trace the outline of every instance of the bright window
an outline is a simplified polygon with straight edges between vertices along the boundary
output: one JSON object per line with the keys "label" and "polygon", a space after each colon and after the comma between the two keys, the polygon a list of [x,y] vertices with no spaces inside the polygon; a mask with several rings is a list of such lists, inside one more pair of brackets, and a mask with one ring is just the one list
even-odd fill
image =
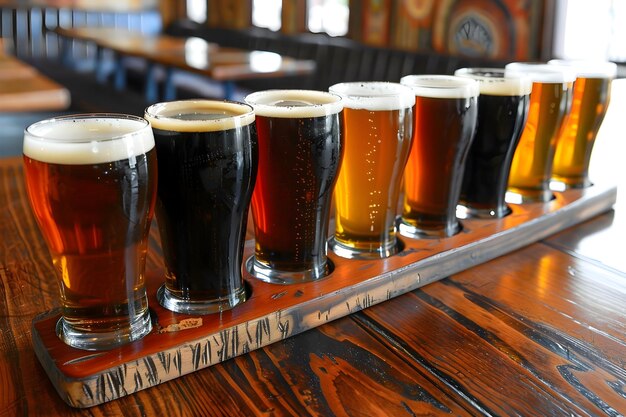
{"label": "bright window", "polygon": [[194,21],[198,23],[202,23],[206,22],[207,18],[207,0],[186,0],[187,15],[189,19]]}
{"label": "bright window", "polygon": [[341,36],[346,35],[348,31],[349,13],[348,0],[307,0],[307,15],[308,19],[307,23],[308,29],[312,32],[325,32],[332,36]]}
{"label": "bright window", "polygon": [[274,31],[278,31],[281,27],[282,0],[253,0],[252,19],[253,26],[267,28]]}
{"label": "bright window", "polygon": [[626,2],[622,0],[597,0],[593,1],[573,0],[560,0],[557,12],[558,17],[556,30],[554,54],[560,58],[573,59],[598,59],[622,62],[626,61]]}

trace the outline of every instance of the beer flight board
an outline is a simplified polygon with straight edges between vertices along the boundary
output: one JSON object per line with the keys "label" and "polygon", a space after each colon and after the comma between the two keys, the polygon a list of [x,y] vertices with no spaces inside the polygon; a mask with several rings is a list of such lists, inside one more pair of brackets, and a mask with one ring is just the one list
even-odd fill
{"label": "beer flight board", "polygon": [[[110,401],[199,370],[281,340],[413,290],[525,246],[609,210],[616,201],[617,188],[594,185],[586,189],[561,191],[552,202],[511,205],[513,213],[500,220],[462,219],[463,230],[453,237],[442,239],[410,239],[402,237],[404,248],[398,255],[382,260],[347,260],[328,253],[335,270],[327,277],[315,282],[290,285],[267,284],[243,272],[250,292],[248,301],[234,309],[217,314],[193,316],[174,313],[161,307],[156,300],[156,291],[163,282],[163,271],[149,271],[146,281],[154,330],[143,339],[110,351],[92,352],[75,349],[64,344],[55,334],[55,325],[61,315],[58,310],[42,314],[33,320],[32,335],[35,352],[60,396],[70,406],[84,408]],[[247,241],[244,260],[254,253],[254,241]]]}

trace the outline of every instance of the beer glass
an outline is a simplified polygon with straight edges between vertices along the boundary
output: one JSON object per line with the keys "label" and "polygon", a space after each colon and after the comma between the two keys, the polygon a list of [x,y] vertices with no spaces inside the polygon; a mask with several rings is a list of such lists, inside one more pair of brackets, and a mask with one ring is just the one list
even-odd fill
{"label": "beer glass", "polygon": [[326,92],[307,90],[268,90],[250,94],[244,99],[255,108],[259,145],[259,170],[251,204],[255,230],[255,254],[247,261],[247,267],[252,275],[266,282],[285,284],[317,280],[330,273],[330,263],[327,257],[327,244],[331,199],[342,157],[343,141],[342,101],[340,96]]}
{"label": "beer glass", "polygon": [[528,118],[513,158],[509,179],[507,201],[514,203],[541,202],[550,201],[554,196],[549,188],[557,137],[563,121],[571,108],[573,83],[575,79],[575,74],[552,65],[535,63],[512,63],[506,65],[506,72],[526,75],[532,80],[533,84],[531,92]]}
{"label": "beer glass", "polygon": [[73,347],[90,350],[105,350],[139,339],[152,330],[144,281],[148,236],[155,202],[157,182],[157,163],[152,132],[147,121],[138,117],[115,114],[91,114],[61,117],[38,122],[25,129],[23,148],[27,191],[34,214],[49,249],[59,285],[62,317],[57,324],[56,331],[61,340]]}
{"label": "beer glass", "polygon": [[477,99],[479,92],[478,82],[474,80],[455,76],[433,75],[410,75],[402,78],[401,83],[411,87],[416,97],[414,117],[415,123],[412,146],[404,175],[404,188],[403,211],[398,226],[401,234],[412,238],[427,237],[447,237],[456,234],[461,227],[456,217],[456,212],[467,154],[474,134],[477,118]]}
{"label": "beer glass", "polygon": [[505,202],[505,198],[512,159],[526,121],[529,105],[529,97],[532,85],[530,79],[523,76],[507,76],[504,69],[490,68],[463,68],[456,71],[455,75],[474,79],[479,82],[480,94],[478,100],[478,118],[476,132],[467,158],[460,197],[460,205],[468,217],[487,218],[500,218],[512,212]]}
{"label": "beer glass", "polygon": [[606,113],[610,99],[610,91],[612,80],[617,76],[617,67],[614,63],[599,61],[583,61],[553,60],[548,64],[564,66],[576,72],[577,76],[574,86],[571,111],[565,121],[558,137],[553,165],[552,179],[558,189],[575,188],[583,188],[591,185],[588,175],[590,158],[597,134]]}
{"label": "beer glass", "polygon": [[397,83],[373,82],[352,82],[333,85],[329,91],[342,96],[344,103],[343,119],[345,128],[345,145],[343,159],[334,194],[335,204],[335,233],[330,242],[331,249],[338,255],[346,258],[365,259],[385,258],[398,252],[395,221],[403,173],[409,153],[413,129],[413,107],[415,103],[415,96],[410,88]]}
{"label": "beer glass", "polygon": [[156,209],[156,216],[162,243],[166,271],[165,282],[156,294],[160,304],[172,311],[189,314],[207,314],[228,310],[245,301],[246,295],[242,272],[242,266],[248,210],[256,175],[257,163],[257,143],[253,109],[244,103],[209,100],[183,100],[154,104],[146,109],[145,116],[151,123],[154,134],[158,159],[159,179]]}

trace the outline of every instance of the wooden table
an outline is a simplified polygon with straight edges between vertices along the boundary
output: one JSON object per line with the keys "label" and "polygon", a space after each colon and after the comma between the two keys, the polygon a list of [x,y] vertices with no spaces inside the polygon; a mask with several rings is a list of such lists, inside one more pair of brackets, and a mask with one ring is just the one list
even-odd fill
{"label": "wooden table", "polygon": [[64,110],[70,105],[70,93],[65,87],[38,72],[31,66],[9,55],[0,54],[0,112]]}
{"label": "wooden table", "polygon": [[[234,82],[240,80],[310,74],[315,68],[315,62],[308,60],[300,60],[265,51],[252,51],[222,47],[199,38],[183,38],[164,35],[148,36],[136,32],[122,31],[118,29],[82,27],[69,29],[59,28],[54,30],[68,41],[76,40],[92,42],[99,48],[99,57],[104,49],[114,51],[117,57],[116,74],[116,86],[120,89],[125,87],[125,80],[123,60],[125,56],[144,58],[148,64],[145,89],[147,102],[154,102],[158,100],[157,80],[154,73],[155,65],[161,65],[166,69],[163,100],[172,100],[175,96],[175,88],[172,77],[175,69],[197,73],[222,83],[224,87],[224,98],[233,99]],[[64,51],[70,51],[67,46]]]}
{"label": "wooden table", "polygon": [[[625,147],[620,131],[626,103],[626,80],[615,82],[613,102],[594,153],[593,180],[597,183],[618,179],[621,192],[615,209],[541,241],[422,288],[282,341],[180,378],[87,410],[71,409],[60,400],[34,354],[29,330],[33,316],[57,306],[57,289],[45,247],[27,205],[20,159],[0,160],[0,233],[3,237],[0,254],[0,415],[90,415],[94,416],[189,415],[236,416],[241,415],[322,415],[326,416],[429,415],[617,416],[626,414],[626,248],[623,241],[626,230],[625,171],[621,158]],[[147,267],[156,269],[162,265],[158,236],[153,228]]]}

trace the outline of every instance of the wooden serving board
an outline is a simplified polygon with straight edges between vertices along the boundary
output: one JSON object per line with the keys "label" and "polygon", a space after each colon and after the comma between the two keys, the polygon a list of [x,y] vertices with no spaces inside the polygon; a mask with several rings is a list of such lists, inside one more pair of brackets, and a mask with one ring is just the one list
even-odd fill
{"label": "wooden serving board", "polygon": [[[453,237],[442,239],[402,239],[405,249],[397,255],[383,260],[348,260],[329,254],[335,268],[329,276],[319,281],[288,286],[264,283],[243,272],[251,294],[244,304],[223,313],[201,316],[192,316],[173,313],[161,307],[156,300],[156,291],[163,281],[163,271],[152,271],[146,276],[154,330],[143,339],[113,350],[101,352],[82,351],[65,345],[55,334],[55,324],[60,316],[58,310],[42,314],[33,320],[32,335],[35,352],[60,396],[71,406],[84,408],[107,402],[235,357],[379,303],[535,242],[559,231],[609,210],[616,201],[617,188],[596,186],[582,190],[570,190],[556,194],[556,199],[548,203],[510,205],[514,213],[500,220],[462,220],[463,231]],[[247,241],[245,259],[253,254],[254,241]]]}

